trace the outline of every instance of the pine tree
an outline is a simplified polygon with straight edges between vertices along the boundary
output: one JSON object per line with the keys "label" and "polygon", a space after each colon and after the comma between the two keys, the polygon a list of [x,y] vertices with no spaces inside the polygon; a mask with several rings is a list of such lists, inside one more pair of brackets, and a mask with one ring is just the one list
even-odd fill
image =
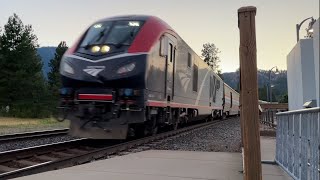
{"label": "pine tree", "polygon": [[61,60],[63,55],[66,51],[68,48],[65,42],[63,40],[58,46],[56,49],[56,51],[53,59],[51,59],[49,63],[50,71],[48,74],[48,83],[50,92],[53,96],[53,98],[58,98],[59,94],[59,89],[61,86],[61,79],[59,71],[60,65]]}
{"label": "pine tree", "polygon": [[[0,42],[0,63],[1,65],[2,58],[3,58],[1,50],[1,40]],[[0,29],[0,39],[1,39],[2,31],[1,26]]]}
{"label": "pine tree", "polygon": [[[2,65],[4,60],[3,57],[1,49],[1,40],[0,42],[0,71],[3,71],[1,70],[2,66],[1,65]],[[5,113],[5,105],[4,107],[1,103],[0,106],[0,116],[2,111],[3,112],[4,111]],[[2,31],[1,26],[0,29],[0,39],[1,39]],[[0,79],[2,76],[2,72],[0,72]],[[0,94],[1,92],[1,86],[0,88]],[[1,100],[1,95],[0,97],[0,102]],[[0,81],[1,83],[1,78]]]}
{"label": "pine tree", "polygon": [[40,57],[38,56],[36,48],[38,47],[36,35],[33,34],[33,30],[31,25],[24,26],[20,18],[15,14],[9,18],[7,23],[4,27],[4,32],[0,39],[0,54],[2,54],[2,59],[0,63],[0,67],[1,71],[0,76],[0,107],[10,107],[10,110],[7,115],[22,117],[40,117],[48,115],[45,100],[47,93],[45,82],[42,72],[42,63]]}

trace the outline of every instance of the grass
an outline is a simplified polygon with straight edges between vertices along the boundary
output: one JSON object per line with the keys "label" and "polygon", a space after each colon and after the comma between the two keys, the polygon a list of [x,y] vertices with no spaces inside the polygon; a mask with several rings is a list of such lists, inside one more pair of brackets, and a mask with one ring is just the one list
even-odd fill
{"label": "grass", "polygon": [[6,134],[17,133],[32,131],[39,131],[44,130],[55,129],[68,128],[69,126],[69,122],[67,121],[59,122],[57,121],[53,118],[35,119],[27,118],[22,118],[4,117],[0,117],[0,135]]}

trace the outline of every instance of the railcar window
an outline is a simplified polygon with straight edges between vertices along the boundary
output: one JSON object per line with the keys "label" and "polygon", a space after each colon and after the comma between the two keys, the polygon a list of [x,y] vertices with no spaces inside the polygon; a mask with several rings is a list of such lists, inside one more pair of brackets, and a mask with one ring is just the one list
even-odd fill
{"label": "railcar window", "polygon": [[217,84],[216,78],[217,77],[213,76],[213,87],[212,92],[213,90],[212,94],[213,92],[213,102],[216,102],[216,93],[217,89],[216,82]]}
{"label": "railcar window", "polygon": [[210,83],[209,96],[211,99],[212,95],[212,76],[210,76]]}
{"label": "railcar window", "polygon": [[217,80],[217,89],[220,89],[220,80]]}
{"label": "railcar window", "polygon": [[188,53],[188,60],[187,64],[188,62],[188,67],[191,67],[192,61],[192,57],[190,53]]}
{"label": "railcar window", "polygon": [[232,92],[230,92],[230,107],[232,107],[232,101],[233,103],[232,98],[233,100],[232,96]]}
{"label": "railcar window", "polygon": [[193,71],[193,91],[197,92],[198,84],[198,66],[194,64]]}

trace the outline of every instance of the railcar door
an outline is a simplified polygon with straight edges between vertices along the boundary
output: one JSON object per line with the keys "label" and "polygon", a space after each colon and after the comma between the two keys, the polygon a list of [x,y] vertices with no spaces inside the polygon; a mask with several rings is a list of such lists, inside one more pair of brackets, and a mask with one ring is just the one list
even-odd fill
{"label": "railcar door", "polygon": [[168,52],[166,60],[166,82],[165,89],[167,101],[171,101],[173,99],[174,89],[174,70],[176,51],[176,47],[174,41],[169,38],[168,39]]}

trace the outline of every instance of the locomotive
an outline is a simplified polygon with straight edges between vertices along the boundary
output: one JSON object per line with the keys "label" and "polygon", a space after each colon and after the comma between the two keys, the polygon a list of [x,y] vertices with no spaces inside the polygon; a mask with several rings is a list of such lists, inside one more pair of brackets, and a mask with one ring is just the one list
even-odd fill
{"label": "locomotive", "polygon": [[225,84],[222,80],[183,40],[170,26],[157,17],[141,15],[111,17],[100,20],[91,25],[73,46],[68,49],[61,60],[60,71],[62,82],[61,95],[60,118],[70,120],[70,128],[69,133],[74,136],[98,139],[125,139],[130,136],[142,136],[156,134],[159,127],[170,126],[175,129],[181,124],[206,118],[220,118],[226,115],[239,114],[239,95],[231,88]]}

